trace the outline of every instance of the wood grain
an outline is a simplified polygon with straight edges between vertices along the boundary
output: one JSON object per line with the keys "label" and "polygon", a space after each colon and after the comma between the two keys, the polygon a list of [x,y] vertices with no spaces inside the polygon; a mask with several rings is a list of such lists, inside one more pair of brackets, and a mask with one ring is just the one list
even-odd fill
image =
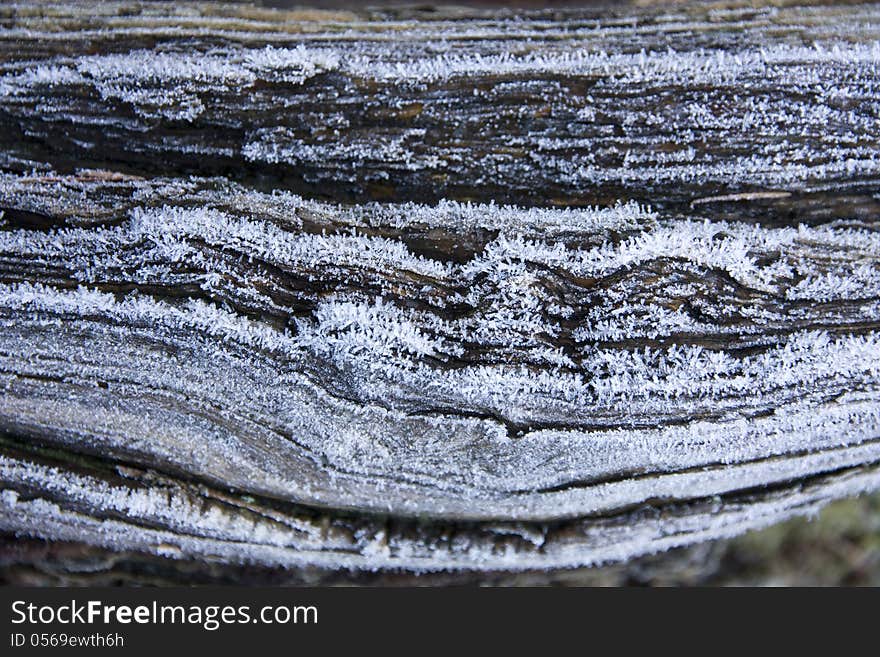
{"label": "wood grain", "polygon": [[719,4],[504,12],[462,10],[283,11],[240,5],[105,3],[20,3],[0,7],[0,530],[26,537],[91,544],[97,548],[264,567],[488,571],[550,569],[619,561],[814,513],[829,501],[878,488],[880,456],[880,236],[878,229],[880,10],[876,5],[761,7]]}

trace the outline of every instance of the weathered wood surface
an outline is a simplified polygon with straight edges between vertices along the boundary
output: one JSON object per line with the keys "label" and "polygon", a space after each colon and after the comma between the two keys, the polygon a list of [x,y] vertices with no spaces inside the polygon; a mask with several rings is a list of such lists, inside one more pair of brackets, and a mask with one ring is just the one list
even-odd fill
{"label": "weathered wood surface", "polygon": [[391,586],[480,584],[498,586],[564,585],[569,586],[670,586],[841,585],[878,586],[880,580],[880,493],[857,498],[838,500],[809,518],[797,517],[770,527],[728,539],[710,541],[596,567],[550,570],[504,570],[416,572],[404,570],[355,571],[310,567],[288,569],[249,563],[210,562],[196,557],[170,559],[153,554],[105,548],[80,542],[51,541],[0,534],[0,585],[162,585],[184,581],[196,585],[220,584],[333,586],[354,584]]}
{"label": "weathered wood surface", "polygon": [[542,569],[621,560],[767,525],[880,486],[880,234],[878,230],[880,6],[756,8],[718,5],[506,14],[471,11],[278,12],[243,6],[24,3],[0,7],[0,483],[0,530],[30,537],[89,543],[104,549],[270,567],[437,570]]}

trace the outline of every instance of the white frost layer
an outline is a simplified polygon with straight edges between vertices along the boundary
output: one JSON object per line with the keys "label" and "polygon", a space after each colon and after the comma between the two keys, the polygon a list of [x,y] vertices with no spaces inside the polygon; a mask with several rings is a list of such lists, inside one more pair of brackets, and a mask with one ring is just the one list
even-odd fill
{"label": "white frost layer", "polygon": [[[880,483],[876,469],[857,472],[798,490],[791,490],[747,503],[720,504],[696,510],[681,509],[659,516],[646,514],[616,523],[607,521],[583,522],[564,538],[536,536],[536,544],[503,542],[489,532],[476,533],[452,542],[443,537],[398,535],[370,525],[352,533],[355,541],[329,540],[320,548],[306,538],[258,519],[251,528],[251,534],[239,541],[229,539],[235,523],[215,507],[206,511],[176,500],[172,492],[164,492],[165,500],[142,505],[135,493],[106,487],[82,477],[66,476],[62,487],[51,471],[4,462],[5,469],[16,468],[21,476],[48,486],[60,501],[21,498],[13,488],[0,491],[0,524],[10,531],[58,540],[82,540],[116,550],[138,550],[175,558],[219,559],[228,562],[292,567],[306,565],[354,569],[403,568],[426,571],[450,569],[525,569],[588,566],[658,552],[704,540],[722,538],[770,525],[794,515],[811,515],[833,499],[876,489]],[[159,520],[160,527],[154,528],[116,519],[98,519],[89,515],[90,510],[104,516],[108,509],[133,513],[131,518]],[[174,527],[187,527],[187,534],[162,526],[171,508]],[[516,526],[506,531],[517,535]]]}
{"label": "white frost layer", "polygon": [[[837,337],[805,331],[756,356],[738,357],[697,347],[648,351],[596,350],[578,376],[495,365],[441,370],[406,360],[432,353],[435,348],[418,329],[390,319],[381,304],[365,308],[341,305],[317,314],[323,333],[291,335],[196,300],[177,306],[140,296],[117,301],[113,296],[85,289],[66,291],[30,285],[0,287],[0,306],[15,313],[16,332],[7,324],[6,352],[20,354],[9,363],[30,380],[58,374],[58,358],[71,363],[64,379],[127,381],[115,394],[135,397],[139,388],[174,391],[184,408],[196,401],[250,417],[243,439],[273,432],[295,436],[296,449],[273,437],[278,458],[260,484],[277,494],[312,503],[375,507],[374,478],[394,473],[388,489],[406,495],[404,504],[393,494],[379,504],[411,512],[521,518],[560,517],[613,509],[655,497],[688,498],[698,489],[709,495],[876,460],[874,441],[879,431],[876,397],[880,374],[880,345],[874,335]],[[199,452],[210,472],[212,455],[231,450],[222,460],[244,459],[236,467],[242,472],[257,472],[268,465],[230,442],[216,443],[217,430],[194,424],[173,434],[194,440],[177,460]],[[17,382],[12,378],[3,414],[10,419],[61,417],[65,406],[74,409],[81,403],[62,390],[54,404],[43,397],[37,407],[14,401]],[[179,364],[129,344],[117,353],[131,328],[159,343],[189,345],[185,377]],[[476,410],[525,425],[559,422],[581,428],[525,430],[513,440],[497,420],[466,418]],[[62,333],[52,341],[40,332],[60,321],[94,337],[74,343]],[[72,421],[88,434],[106,423],[107,431],[120,421],[91,410],[87,420]],[[686,422],[658,429],[598,429],[603,422],[619,425],[678,419]],[[334,400],[323,392],[341,384],[336,377],[345,377],[358,402]],[[311,469],[315,484],[304,485],[292,472],[313,458],[325,465]],[[314,356],[329,353],[338,371],[313,371]],[[716,475],[673,473],[698,467],[718,467]],[[748,414],[776,406],[776,413],[751,419]],[[712,422],[692,419],[707,412],[723,414]],[[861,445],[858,458],[836,448]],[[136,432],[130,427],[118,437],[121,444]],[[150,429],[144,428],[142,442],[150,449]],[[236,343],[252,357],[234,356]],[[93,354],[104,352],[107,362],[95,361]],[[778,463],[762,461],[773,456],[787,457]],[[218,478],[239,481],[234,471]],[[360,481],[358,490],[338,483]],[[841,395],[859,387],[864,393]]]}
{"label": "white frost layer", "polygon": [[252,86],[259,80],[279,83],[300,84],[319,73],[336,69],[339,63],[338,55],[332,52],[311,50],[300,45],[294,48],[239,49],[202,53],[135,51],[119,54],[81,56],[68,65],[38,65],[16,74],[8,74],[0,79],[0,97],[22,95],[37,86],[82,85],[93,86],[105,100],[116,100],[131,104],[142,116],[191,121],[205,111],[203,96]]}
{"label": "white frost layer", "polygon": [[[839,327],[842,310],[826,311],[795,302],[848,301],[846,320],[855,324],[877,317],[876,297],[880,296],[880,238],[876,231],[831,226],[774,228],[728,222],[672,220],[631,203],[604,209],[570,210],[528,209],[444,202],[436,206],[403,205],[342,207],[305,201],[290,195],[275,197],[244,195],[240,201],[281,219],[268,221],[207,208],[134,209],[130,221],[114,228],[0,232],[0,253],[46,268],[63,261],[73,277],[87,284],[120,280],[189,282],[220,295],[230,294],[285,311],[264,292],[279,283],[269,281],[261,263],[317,281],[339,279],[372,285],[389,295],[398,294],[403,280],[414,276],[424,284],[410,291],[440,309],[455,302],[471,304],[478,312],[452,321],[441,321],[431,312],[400,310],[386,303],[372,315],[393,333],[396,326],[414,326],[438,348],[431,353],[460,356],[462,342],[518,346],[519,352],[544,365],[574,366],[571,356],[561,354],[537,336],[559,336],[558,321],[580,311],[582,318],[570,337],[588,353],[594,342],[712,333],[758,334],[769,329],[822,318],[822,312],[833,312],[827,323]],[[461,231],[485,227],[499,234],[463,264],[443,262],[414,253],[403,241],[365,234],[374,228],[454,229],[458,222]],[[640,280],[623,278],[601,294],[584,289],[583,306],[563,302],[547,294],[544,281],[557,275],[587,279],[625,275],[667,261],[690,280],[652,290],[653,302],[640,298]],[[351,309],[374,305],[362,295],[341,292],[316,299],[326,314],[337,303]],[[316,217],[332,226],[332,232],[304,233],[294,230],[299,215]],[[762,303],[742,301],[743,292],[720,280],[706,279],[723,274]],[[244,279],[229,256],[246,258],[255,265]],[[301,333],[326,332],[311,321],[299,321]],[[701,319],[688,312],[685,303],[699,307]],[[629,237],[607,242],[611,230]],[[774,299],[780,295],[792,303],[786,307]],[[571,246],[556,237],[572,235]],[[365,327],[365,321],[354,319],[351,325]],[[199,201],[225,202],[223,196]],[[737,325],[724,318],[740,317]],[[447,293],[449,285],[462,292]]]}
{"label": "white frost layer", "polygon": [[[8,430],[33,431],[67,444],[143,460],[252,493],[327,507],[425,517],[570,522],[584,514],[623,513],[617,520],[583,521],[566,540],[539,525],[497,528],[534,546],[514,549],[480,535],[442,538],[363,526],[347,534],[265,509],[244,513],[169,483],[137,488],[3,458],[3,528],[163,554],[259,563],[412,568],[533,567],[589,564],[726,535],[813,509],[830,498],[876,487],[880,375],[878,241],[871,221],[785,228],[679,219],[630,202],[606,209],[551,210],[454,203],[342,207],[244,191],[198,192],[190,179],[165,186],[166,207],[137,208],[111,228],[0,232],[0,257],[13,278],[44,281],[0,287],[0,418]],[[285,48],[263,47],[274,36],[246,21],[217,18],[201,31],[144,23],[127,33],[167,44],[184,34],[225,45],[188,52],[157,49],[104,56],[82,54],[6,64],[0,72],[0,96],[11,119],[64,132],[83,149],[77,126],[105,126],[149,152],[193,153],[317,171],[317,181],[385,181],[392,175],[465,177],[469,184],[527,189],[537,181],[574,190],[625,186],[650,198],[653,186],[748,185],[856,185],[880,171],[876,146],[878,78],[877,8],[836,11],[825,7],[786,17],[744,10],[690,22],[682,16],[634,26],[621,19],[562,28],[547,19],[358,25],[343,34],[334,26],[283,39]],[[473,130],[463,121],[484,104],[496,110],[479,127],[492,136],[478,161],[434,135]],[[2,176],[12,207],[27,209],[34,198],[10,188],[38,184],[87,214],[70,180],[26,182]],[[234,139],[210,146],[179,136],[151,139],[166,119],[193,122]],[[363,108],[390,115],[381,140],[352,128]],[[452,242],[462,236],[454,262],[424,256],[434,236]],[[44,38],[102,44],[108,33],[88,27]],[[15,29],[0,28],[0,39],[39,39],[15,17]],[[664,49],[657,35],[684,34],[688,50]],[[781,487],[735,504],[735,492],[769,485]],[[154,207],[150,183],[131,185],[138,199]],[[327,106],[308,114],[303,93],[314,91]],[[627,510],[653,501],[655,514]],[[179,298],[195,289],[208,301]],[[106,294],[135,287],[154,293]],[[702,499],[726,496],[710,509]],[[420,102],[401,106],[401,93]]]}
{"label": "white frost layer", "polygon": [[458,76],[555,74],[605,78],[611,83],[645,83],[733,84],[752,77],[785,79],[790,73],[784,68],[795,65],[838,64],[857,67],[880,64],[880,43],[860,44],[838,42],[830,44],[817,44],[813,47],[796,47],[784,44],[753,51],[713,51],[677,52],[671,48],[664,52],[610,53],[600,50],[589,51],[578,50],[548,54],[539,53],[514,56],[506,53],[497,55],[442,55],[434,58],[383,64],[367,58],[361,58],[346,62],[344,67],[356,75],[370,79],[405,81],[434,81]]}

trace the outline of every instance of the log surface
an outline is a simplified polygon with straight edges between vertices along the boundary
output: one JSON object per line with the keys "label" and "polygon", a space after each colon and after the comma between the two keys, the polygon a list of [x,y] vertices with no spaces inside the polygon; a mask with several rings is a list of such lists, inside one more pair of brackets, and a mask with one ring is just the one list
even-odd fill
{"label": "log surface", "polygon": [[880,6],[742,7],[726,5],[487,13],[476,10],[275,11],[243,5],[125,3],[10,3],[0,13],[0,531],[121,551],[269,567],[435,570],[551,569],[615,561],[758,528],[880,486],[880,192]]}

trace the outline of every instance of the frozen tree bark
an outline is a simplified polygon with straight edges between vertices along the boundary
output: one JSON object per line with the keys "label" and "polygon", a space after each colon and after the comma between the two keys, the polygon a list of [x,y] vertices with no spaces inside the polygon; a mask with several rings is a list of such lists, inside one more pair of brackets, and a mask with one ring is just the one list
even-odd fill
{"label": "frozen tree bark", "polygon": [[720,5],[510,14],[453,11],[281,12],[247,6],[24,3],[0,7],[0,484],[0,530],[18,536],[89,544],[100,550],[260,567],[494,571],[569,567],[617,561],[760,527],[878,487],[880,452],[880,242],[877,207],[880,59],[876,6],[741,8]]}

